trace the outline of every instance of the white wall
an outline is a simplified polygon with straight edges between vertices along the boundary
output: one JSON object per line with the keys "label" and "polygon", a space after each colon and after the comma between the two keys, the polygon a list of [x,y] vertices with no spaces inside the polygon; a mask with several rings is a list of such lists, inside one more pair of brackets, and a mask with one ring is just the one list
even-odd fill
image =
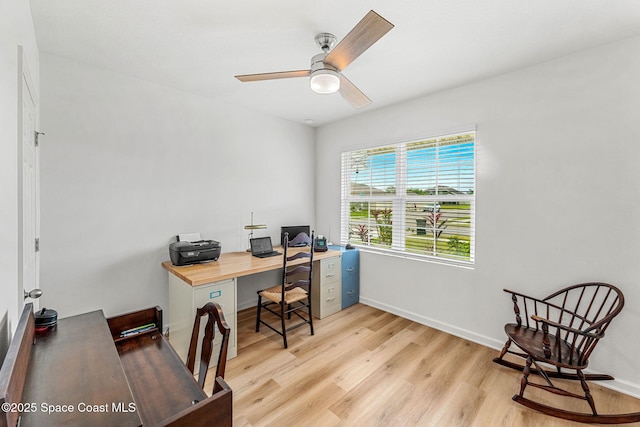
{"label": "white wall", "polygon": [[38,87],[39,69],[38,50],[33,27],[29,2],[21,0],[3,0],[0,4],[0,278],[0,352],[0,364],[4,358],[10,338],[17,325],[21,302],[17,292],[18,286],[18,206],[22,198],[18,193],[18,93],[19,78],[18,45],[23,46],[23,52],[37,91]]}
{"label": "white wall", "polygon": [[[42,205],[41,270],[42,304],[56,309],[61,317],[102,308],[107,316],[157,304],[168,310],[167,274],[160,263],[169,259],[168,246],[174,234],[194,231],[221,242],[224,253],[248,248],[248,233],[242,228],[249,223],[252,210],[256,222],[268,224],[268,230],[258,230],[256,235],[270,235],[279,242],[281,225],[314,222],[314,129],[197,96],[43,53],[41,57],[42,75],[41,107],[42,127],[47,136],[41,147]],[[295,178],[286,166],[295,162]]]}
{"label": "white wall", "polygon": [[640,38],[633,38],[469,85],[364,114],[320,128],[317,133],[317,189],[316,212],[319,227],[330,231],[331,239],[339,242],[340,218],[340,151],[410,139],[473,123],[477,124],[477,183],[476,264],[473,270],[365,253],[361,253],[361,301],[499,349],[506,340],[502,326],[513,318],[509,297],[501,289],[509,288],[542,297],[564,286],[585,281],[603,281],[618,285],[626,295],[626,306],[591,359],[591,369],[612,374],[619,380],[614,386],[640,397],[640,372],[636,355],[640,353],[637,326],[640,322],[640,264],[637,257],[640,252],[640,166],[640,128],[638,122],[640,107],[640,55]]}

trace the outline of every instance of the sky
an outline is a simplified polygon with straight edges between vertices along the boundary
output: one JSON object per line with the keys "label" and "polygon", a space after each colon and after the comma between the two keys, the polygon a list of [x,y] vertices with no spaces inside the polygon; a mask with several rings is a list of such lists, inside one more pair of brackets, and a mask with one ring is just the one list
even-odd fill
{"label": "sky", "polygon": [[[438,147],[434,144],[424,147],[408,148],[406,158],[407,188],[433,189],[437,186],[449,186],[457,189],[462,192],[466,192],[474,188],[474,141],[465,141],[461,143],[446,143]],[[356,157],[352,164],[351,181],[360,184],[366,184],[381,190],[396,186],[396,151],[368,150],[370,155],[365,158],[364,156]]]}

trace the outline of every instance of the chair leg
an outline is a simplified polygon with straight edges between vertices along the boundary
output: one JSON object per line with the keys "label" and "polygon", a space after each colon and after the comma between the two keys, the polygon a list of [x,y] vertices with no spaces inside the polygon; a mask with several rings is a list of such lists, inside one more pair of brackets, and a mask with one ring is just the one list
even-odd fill
{"label": "chair leg", "polygon": [[523,372],[523,376],[521,380],[521,384],[519,396],[522,397],[525,389],[528,384],[528,377],[530,373],[531,367],[532,362],[533,364],[533,360],[531,356],[527,356],[526,363]]}
{"label": "chair leg", "polygon": [[261,311],[262,305],[261,300],[262,298],[260,294],[258,294],[257,317],[256,315],[256,326],[255,331],[258,332],[259,332],[260,323],[261,317]]}
{"label": "chair leg", "polygon": [[280,313],[282,333],[284,346],[285,349],[288,348],[287,340],[286,335],[286,331],[285,312],[285,308],[286,304],[282,301],[280,304]]}
{"label": "chair leg", "polygon": [[308,312],[310,328],[310,333],[312,336],[314,335],[313,320],[311,305],[311,303],[309,299]]}
{"label": "chair leg", "polygon": [[504,346],[503,347],[499,356],[498,355],[498,359],[502,359],[504,357],[508,350],[511,344],[511,339],[508,339]]}
{"label": "chair leg", "polygon": [[585,397],[594,415],[597,415],[597,412],[595,406],[594,400],[592,396],[584,375],[581,370],[577,370],[577,374],[580,379],[581,385],[583,390],[585,394]]}

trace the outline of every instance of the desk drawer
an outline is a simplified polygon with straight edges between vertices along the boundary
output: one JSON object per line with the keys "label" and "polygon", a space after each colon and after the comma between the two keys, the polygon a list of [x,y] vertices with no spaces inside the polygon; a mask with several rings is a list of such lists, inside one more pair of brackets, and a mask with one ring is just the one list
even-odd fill
{"label": "desk drawer", "polygon": [[322,300],[320,302],[321,312],[330,307],[337,306],[339,310],[341,307],[341,286],[333,284],[329,284],[321,287],[320,292],[319,298]]}
{"label": "desk drawer", "polygon": [[341,301],[341,288],[340,284],[330,284],[325,285],[321,286],[319,296],[322,299],[321,304],[328,306],[335,304],[339,304]]}
{"label": "desk drawer", "polygon": [[341,283],[339,282],[324,284],[320,287],[318,294],[316,296],[319,300],[314,306],[314,315],[321,319],[327,316],[335,313],[341,310]]}
{"label": "desk drawer", "polygon": [[341,282],[341,264],[340,257],[333,257],[331,258],[323,259],[320,263],[320,284],[323,285],[331,283]]}
{"label": "desk drawer", "polygon": [[235,283],[233,279],[219,282],[212,284],[199,286],[194,288],[194,301],[195,307],[201,307],[210,302],[216,302],[221,306],[225,316],[230,315],[236,311],[235,290]]}

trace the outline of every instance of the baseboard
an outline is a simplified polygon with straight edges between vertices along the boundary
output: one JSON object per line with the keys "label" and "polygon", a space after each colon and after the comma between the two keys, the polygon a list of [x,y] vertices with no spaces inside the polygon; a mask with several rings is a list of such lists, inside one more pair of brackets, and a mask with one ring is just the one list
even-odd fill
{"label": "baseboard", "polygon": [[[482,335],[415,313],[374,300],[360,296],[360,303],[379,309],[416,322],[464,339],[496,350],[497,351],[501,350],[506,340],[500,340]],[[640,399],[640,385],[623,380],[617,379],[611,381],[598,381],[598,385],[602,386],[627,395]],[[594,373],[602,373],[590,370],[585,370],[585,372]]]}
{"label": "baseboard", "polygon": [[252,299],[254,300],[244,302],[242,303],[238,302],[237,307],[237,311],[241,311],[249,308],[256,307],[257,305],[257,299]]}

